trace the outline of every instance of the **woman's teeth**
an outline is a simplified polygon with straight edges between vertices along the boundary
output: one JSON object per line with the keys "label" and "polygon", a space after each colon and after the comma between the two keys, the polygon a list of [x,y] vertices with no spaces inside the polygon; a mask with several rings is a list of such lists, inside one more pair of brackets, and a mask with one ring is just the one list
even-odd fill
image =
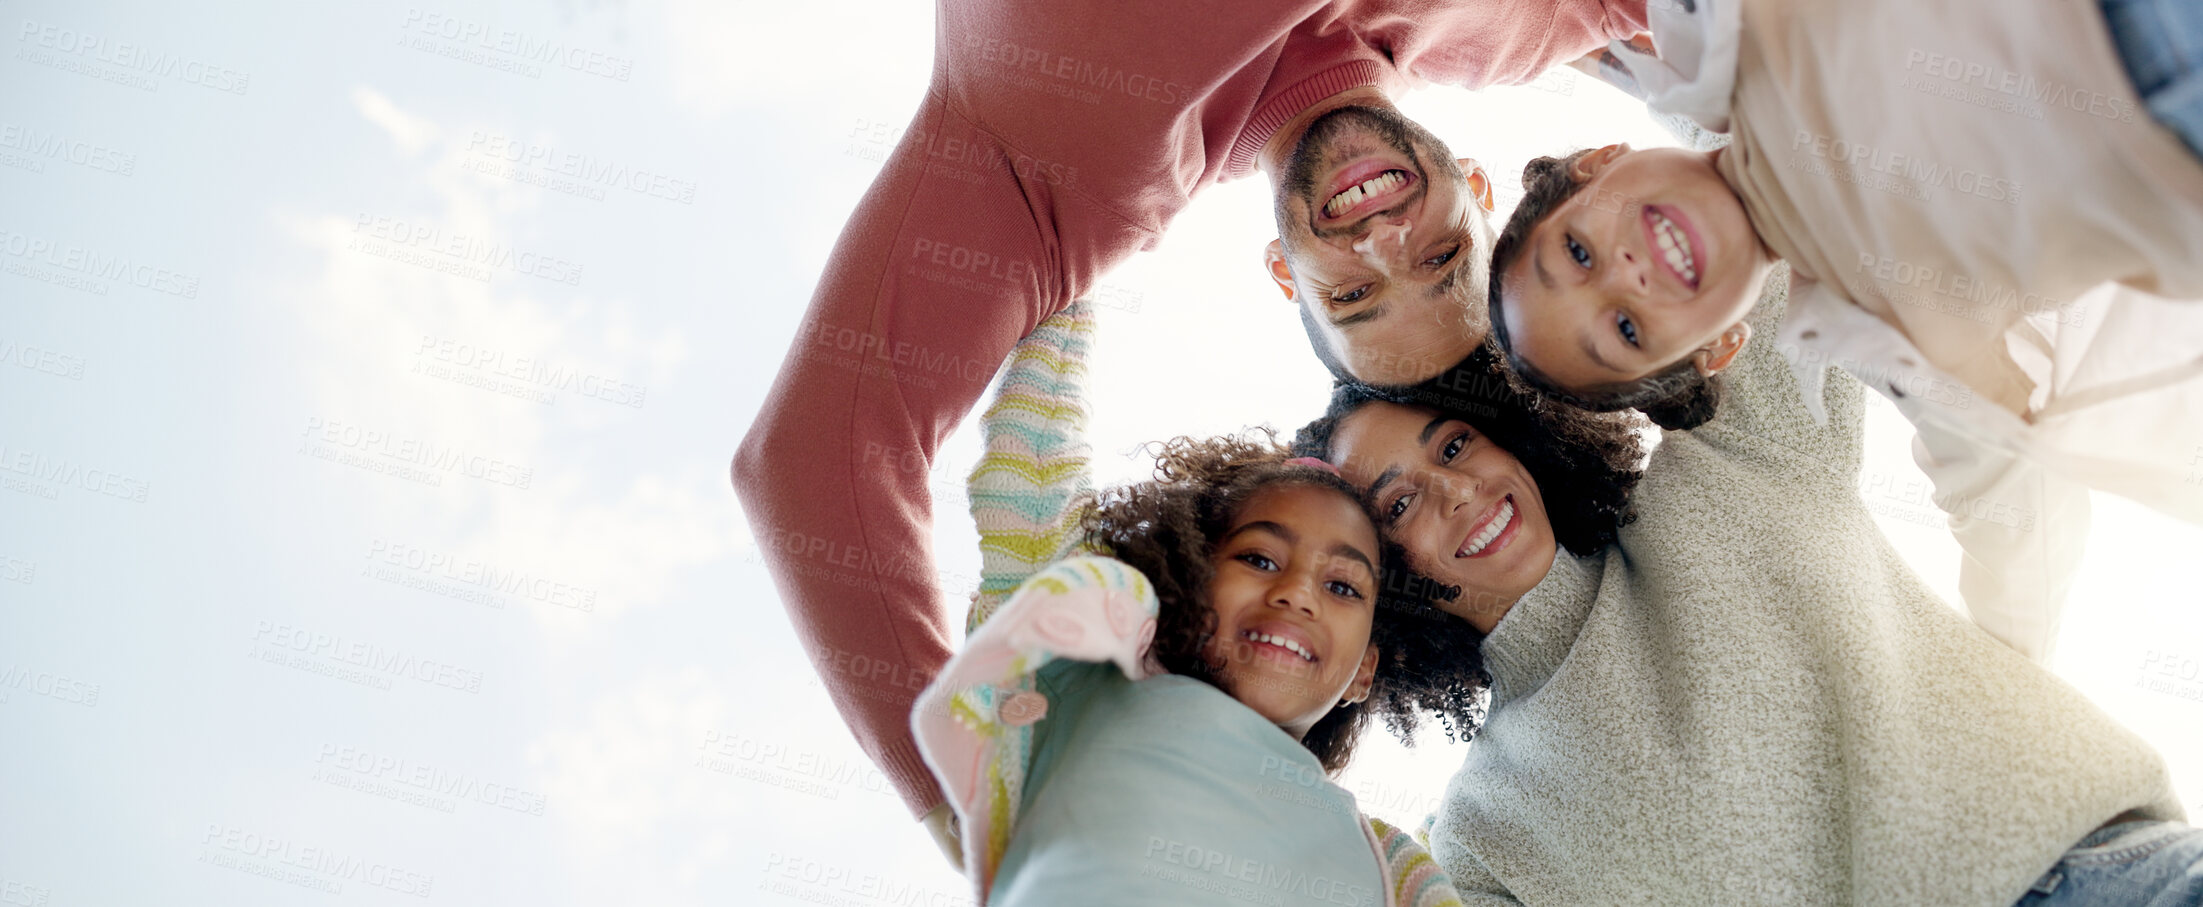
{"label": "woman's teeth", "polygon": [[1269,634],[1256,633],[1251,631],[1242,633],[1244,638],[1260,643],[1266,643],[1284,648],[1298,655],[1305,661],[1312,662],[1316,660],[1312,653],[1299,643],[1288,638]]}
{"label": "woman's teeth", "polygon": [[1323,210],[1326,216],[1336,216],[1368,197],[1391,191],[1406,182],[1406,173],[1396,170],[1388,170],[1378,176],[1361,183],[1335,195],[1328,201]]}
{"label": "woman's teeth", "polygon": [[1657,211],[1649,211],[1649,215],[1656,240],[1669,267],[1684,277],[1685,282],[1694,285],[1698,281],[1693,252],[1687,233]]}
{"label": "woman's teeth", "polygon": [[1456,556],[1473,556],[1479,553],[1509,526],[1515,514],[1515,509],[1511,499],[1503,499],[1498,514],[1485,528],[1474,537],[1458,552]]}

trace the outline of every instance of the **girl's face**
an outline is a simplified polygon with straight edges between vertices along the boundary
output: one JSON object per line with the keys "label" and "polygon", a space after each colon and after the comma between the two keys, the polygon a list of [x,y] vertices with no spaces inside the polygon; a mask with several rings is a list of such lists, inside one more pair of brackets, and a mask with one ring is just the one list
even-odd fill
{"label": "girl's face", "polygon": [[1217,617],[1217,631],[1202,653],[1211,664],[1220,664],[1219,687],[1298,738],[1345,697],[1365,697],[1376,667],[1377,649],[1369,643],[1377,589],[1377,534],[1359,505],[1335,489],[1282,484],[1253,494],[1239,509],[1210,559],[1214,573],[1206,592]]}
{"label": "girl's face", "polygon": [[1567,388],[1581,389],[1635,381],[1689,357],[1697,357],[1700,374],[1719,370],[1733,353],[1730,336],[1757,299],[1772,261],[1740,201],[1714,167],[1712,154],[1671,148],[1636,151],[1616,144],[1590,153],[1573,166],[1588,181],[1571,199],[1551,212],[1529,232],[1523,251],[1504,275],[1502,303],[1494,315],[1505,319],[1511,351],[1548,378]]}
{"label": "girl's face", "polygon": [[1541,581],[1552,566],[1558,548],[1537,485],[1520,461],[1466,423],[1425,408],[1373,401],[1341,419],[1332,436],[1332,459],[1347,480],[1371,489],[1378,513],[1418,573],[1463,590],[1455,601],[1431,603],[1489,633],[1515,601]]}

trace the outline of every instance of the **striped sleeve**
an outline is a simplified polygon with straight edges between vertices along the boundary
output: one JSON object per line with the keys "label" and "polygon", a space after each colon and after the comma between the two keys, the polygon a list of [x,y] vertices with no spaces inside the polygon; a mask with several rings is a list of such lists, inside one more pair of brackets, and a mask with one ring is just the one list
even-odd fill
{"label": "striped sleeve", "polygon": [[1368,821],[1379,849],[1380,863],[1389,895],[1388,903],[1397,907],[1463,907],[1462,902],[1446,872],[1438,866],[1422,844],[1406,832],[1379,819],[1370,816]]}
{"label": "striped sleeve", "polygon": [[919,750],[956,812],[961,830],[964,867],[982,899],[990,887],[1019,815],[1035,730],[1054,706],[1035,678],[1042,667],[1061,659],[1114,664],[1134,681],[1148,676],[1145,656],[1155,632],[1157,602],[1144,574],[1121,562],[1102,557],[1074,557],[1048,566],[1025,581],[990,620],[973,632],[964,647],[918,698],[911,725]]}
{"label": "striped sleeve", "polygon": [[1078,510],[1091,487],[1090,449],[1085,436],[1087,416],[1087,356],[1095,325],[1093,305],[1083,299],[1041,322],[1013,351],[995,398],[981,419],[986,450],[968,478],[969,505],[981,539],[981,584],[967,620],[967,633],[977,629],[1021,583],[1048,564],[1085,551],[1077,532]]}

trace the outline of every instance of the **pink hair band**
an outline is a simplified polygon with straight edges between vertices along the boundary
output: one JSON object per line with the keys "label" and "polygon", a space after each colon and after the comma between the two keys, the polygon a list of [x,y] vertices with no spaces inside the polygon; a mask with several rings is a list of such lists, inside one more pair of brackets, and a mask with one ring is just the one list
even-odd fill
{"label": "pink hair band", "polygon": [[1340,476],[1339,470],[1331,464],[1319,458],[1313,457],[1297,457],[1285,461],[1285,465],[1305,466],[1320,469],[1335,476]]}

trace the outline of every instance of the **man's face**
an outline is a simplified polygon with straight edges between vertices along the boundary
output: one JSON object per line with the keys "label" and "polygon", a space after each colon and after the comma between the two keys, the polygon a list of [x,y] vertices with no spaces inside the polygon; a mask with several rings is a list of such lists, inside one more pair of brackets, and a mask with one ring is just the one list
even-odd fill
{"label": "man's face", "polygon": [[1491,231],[1487,218],[1490,188],[1480,167],[1466,174],[1441,141],[1391,108],[1349,106],[1325,114],[1313,122],[1283,160],[1275,198],[1279,241],[1272,249],[1272,274],[1308,312],[1339,358],[1356,377],[1374,384],[1404,385],[1430,378],[1466,357],[1485,337],[1484,304]]}
{"label": "man's face", "polygon": [[1714,168],[1707,154],[1676,149],[1628,150],[1626,146],[1611,146],[1589,154],[1576,166],[1591,177],[1575,195],[1549,213],[1528,233],[1521,253],[1508,264],[1496,317],[1504,318],[1510,351],[1551,381],[1574,391],[1635,381],[1712,347],[1704,364],[1725,363],[1724,339],[1757,299],[1771,262],[1738,198]]}

